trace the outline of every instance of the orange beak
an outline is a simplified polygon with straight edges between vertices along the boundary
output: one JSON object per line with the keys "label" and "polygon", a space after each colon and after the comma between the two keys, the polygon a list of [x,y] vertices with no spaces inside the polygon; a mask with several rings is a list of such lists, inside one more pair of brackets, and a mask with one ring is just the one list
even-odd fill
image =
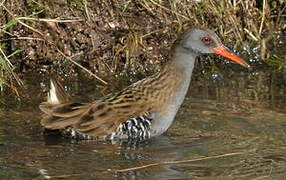
{"label": "orange beak", "polygon": [[234,62],[241,65],[242,66],[247,67],[245,68],[250,68],[250,65],[249,65],[241,58],[233,54],[223,47],[221,46],[219,46],[212,49],[215,51],[215,54],[222,56],[229,59]]}

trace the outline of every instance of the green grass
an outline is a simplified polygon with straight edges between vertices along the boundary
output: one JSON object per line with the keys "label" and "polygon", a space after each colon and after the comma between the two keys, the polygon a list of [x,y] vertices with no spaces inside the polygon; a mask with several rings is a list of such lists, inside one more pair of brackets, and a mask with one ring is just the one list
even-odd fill
{"label": "green grass", "polygon": [[87,3],[87,0],[71,0],[70,2],[71,6],[78,10],[83,11],[84,11]]}
{"label": "green grass", "polygon": [[273,67],[274,67],[279,70],[281,70],[286,67],[286,55],[282,56],[284,55],[274,55],[276,54],[272,55],[271,57],[267,58],[266,62]]}
{"label": "green grass", "polygon": [[7,85],[17,93],[17,88],[13,88],[15,87],[13,82],[16,81],[16,84],[20,86],[22,85],[22,82],[14,72],[14,67],[11,63],[9,59],[14,56],[22,52],[23,50],[24,49],[20,49],[16,50],[9,55],[7,56],[4,52],[0,44],[0,53],[3,55],[0,55],[0,91],[3,91],[4,89],[4,85]]}

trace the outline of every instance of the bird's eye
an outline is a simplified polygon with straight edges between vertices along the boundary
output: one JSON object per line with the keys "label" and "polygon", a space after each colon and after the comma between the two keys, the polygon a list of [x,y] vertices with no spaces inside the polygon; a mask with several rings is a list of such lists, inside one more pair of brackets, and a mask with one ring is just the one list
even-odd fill
{"label": "bird's eye", "polygon": [[202,37],[202,39],[201,39],[204,44],[209,45],[212,43],[212,39],[210,37],[204,36],[206,37]]}

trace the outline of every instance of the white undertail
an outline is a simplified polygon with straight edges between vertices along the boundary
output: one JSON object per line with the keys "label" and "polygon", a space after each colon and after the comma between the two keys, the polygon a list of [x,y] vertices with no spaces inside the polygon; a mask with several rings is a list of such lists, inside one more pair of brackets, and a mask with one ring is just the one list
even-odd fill
{"label": "white undertail", "polygon": [[47,97],[47,101],[52,104],[59,104],[60,102],[56,92],[56,88],[54,83],[51,79],[50,82],[50,90]]}

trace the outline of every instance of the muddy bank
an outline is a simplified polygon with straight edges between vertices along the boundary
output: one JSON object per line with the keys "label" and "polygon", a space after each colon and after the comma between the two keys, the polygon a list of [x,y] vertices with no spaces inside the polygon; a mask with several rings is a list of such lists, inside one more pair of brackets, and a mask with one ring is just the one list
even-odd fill
{"label": "muddy bank", "polygon": [[[44,74],[54,71],[63,75],[73,75],[83,72],[81,67],[70,61],[73,61],[102,77],[106,77],[124,72],[135,74],[150,74],[158,70],[165,60],[172,43],[180,32],[192,26],[205,26],[216,31],[223,39],[226,44],[237,49],[242,49],[241,54],[249,59],[253,63],[265,65],[263,58],[267,57],[272,61],[267,61],[279,67],[283,67],[285,63],[285,50],[283,38],[285,29],[281,13],[285,12],[285,3],[277,1],[266,4],[262,4],[254,0],[232,4],[226,1],[217,2],[212,0],[174,2],[152,1],[97,1],[75,0],[68,1],[64,0],[56,1],[25,1],[4,1],[0,10],[1,31],[0,36],[2,49],[8,58],[1,61],[5,63],[9,60],[14,65],[10,68],[19,75],[32,71]],[[204,64],[201,68],[221,67],[215,62]],[[12,75],[3,67],[3,82]],[[277,51],[278,57],[271,55],[272,51]],[[272,41],[277,37],[281,41]],[[278,51],[272,49],[280,46]]]}

